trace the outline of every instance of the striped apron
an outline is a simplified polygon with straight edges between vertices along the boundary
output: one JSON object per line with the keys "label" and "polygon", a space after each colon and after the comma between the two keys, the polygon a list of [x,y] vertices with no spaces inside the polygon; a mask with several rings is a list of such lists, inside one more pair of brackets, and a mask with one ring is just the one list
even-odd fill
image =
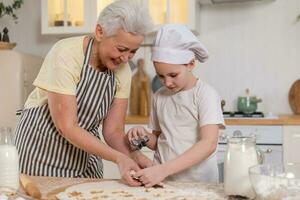
{"label": "striped apron", "polygon": [[[22,112],[19,123],[16,128],[16,134],[15,143],[19,154],[20,162],[20,168],[21,172],[29,175],[42,176],[73,177],[102,178],[104,174],[102,170],[103,166],[101,158],[91,155],[68,142],[65,138],[60,135],[51,118],[48,103],[42,106],[26,109]],[[91,52],[94,39],[91,37],[85,55],[83,67],[80,75],[80,79],[76,89],[77,109],[77,114],[79,126],[98,138],[100,141],[100,137],[98,130],[100,123],[105,117],[112,103],[115,92],[115,80],[114,73],[108,69],[103,72],[98,71],[92,68],[89,64],[89,59]]]}

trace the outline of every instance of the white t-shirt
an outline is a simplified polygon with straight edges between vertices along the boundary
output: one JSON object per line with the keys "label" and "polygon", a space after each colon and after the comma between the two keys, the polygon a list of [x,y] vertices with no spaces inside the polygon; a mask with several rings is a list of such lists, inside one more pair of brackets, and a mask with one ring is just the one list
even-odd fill
{"label": "white t-shirt", "polygon": [[[151,110],[150,122],[149,126],[152,130],[161,131],[160,135],[157,142],[157,149],[154,156],[154,162],[159,163],[164,163],[169,160],[173,159],[180,155],[190,148],[199,141],[199,135],[198,133],[199,127],[210,124],[214,124],[219,125],[222,129],[224,126],[224,120],[221,108],[221,99],[215,90],[209,85],[200,80],[198,80],[195,86],[191,89],[174,93],[169,90],[165,87],[160,88],[155,94],[153,98]],[[169,180],[176,181],[216,182],[218,182],[218,173],[216,153],[215,151],[211,156],[204,161],[190,168],[176,174],[168,177]]]}

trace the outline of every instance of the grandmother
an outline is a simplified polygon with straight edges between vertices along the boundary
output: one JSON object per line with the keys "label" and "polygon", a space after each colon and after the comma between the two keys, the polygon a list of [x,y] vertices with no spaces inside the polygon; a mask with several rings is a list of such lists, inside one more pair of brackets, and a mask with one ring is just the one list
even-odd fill
{"label": "grandmother", "polygon": [[[103,169],[102,159],[108,160],[117,164],[121,175],[127,184],[137,186],[141,184],[130,177],[130,171],[139,169],[151,165],[151,161],[138,152],[132,154],[129,150],[124,132],[124,126],[131,81],[131,70],[125,63],[132,58],[140,46],[146,34],[152,26],[150,17],[145,9],[135,2],[130,0],[119,0],[107,6],[100,14],[93,36],[83,36],[64,39],[57,42],[51,49],[46,57],[39,73],[33,84],[35,88],[28,98],[16,129],[16,137],[15,142],[20,158],[20,171],[25,174],[39,176],[103,178]],[[108,146],[102,142],[98,131],[100,123],[102,123],[102,135]]]}

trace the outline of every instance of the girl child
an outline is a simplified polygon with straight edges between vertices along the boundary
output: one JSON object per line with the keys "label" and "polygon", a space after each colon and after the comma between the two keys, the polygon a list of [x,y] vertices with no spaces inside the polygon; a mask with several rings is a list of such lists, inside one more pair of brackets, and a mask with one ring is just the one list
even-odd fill
{"label": "girl child", "polygon": [[129,130],[127,135],[130,142],[148,136],[147,147],[155,151],[154,158],[155,165],[136,172],[135,177],[139,179],[146,187],[150,187],[161,182],[166,178],[171,181],[192,182],[218,182],[218,173],[216,153],[218,141],[218,129],[224,127],[224,121],[220,104],[220,98],[216,91],[209,85],[194,76],[192,72],[196,61],[205,62],[208,57],[207,50],[192,32],[182,25],[169,24],[162,27],[157,33],[152,51],[152,59],[158,77],[163,85],[154,95],[152,102],[150,121],[149,128],[152,129],[152,133],[147,132],[143,127],[135,127]]}

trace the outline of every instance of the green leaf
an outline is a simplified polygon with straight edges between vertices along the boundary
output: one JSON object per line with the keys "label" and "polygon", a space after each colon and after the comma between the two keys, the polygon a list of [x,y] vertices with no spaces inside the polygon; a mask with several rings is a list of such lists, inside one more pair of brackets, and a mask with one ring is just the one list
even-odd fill
{"label": "green leaf", "polygon": [[15,21],[15,23],[18,18],[16,14],[16,12],[21,6],[24,2],[23,0],[14,0],[12,4],[8,5],[6,5],[2,2],[0,2],[0,18],[6,15],[11,16]]}
{"label": "green leaf", "polygon": [[297,21],[300,21],[300,13],[297,17]]}

